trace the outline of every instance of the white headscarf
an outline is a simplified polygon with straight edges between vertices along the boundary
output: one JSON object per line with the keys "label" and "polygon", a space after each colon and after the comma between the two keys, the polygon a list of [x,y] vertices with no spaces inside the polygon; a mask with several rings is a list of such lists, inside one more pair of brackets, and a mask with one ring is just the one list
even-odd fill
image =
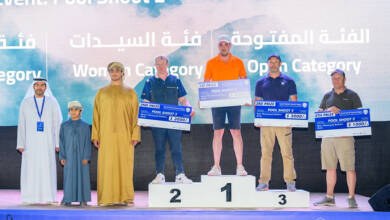
{"label": "white headscarf", "polygon": [[[81,103],[78,101],[72,101],[68,103],[68,119],[71,117],[70,114],[69,110],[72,108],[75,108],[80,110],[83,111],[83,107]],[[81,112],[80,114],[80,119],[81,117]]]}
{"label": "white headscarf", "polygon": [[58,102],[54,96],[52,92],[46,79],[42,78],[34,78],[32,83],[28,90],[27,90],[26,94],[24,98],[25,99],[32,97],[35,95],[35,91],[33,87],[36,82],[40,82],[42,81],[46,83],[46,89],[44,94],[46,97],[50,97],[54,102],[57,107],[57,109],[59,116],[59,123],[61,123],[63,119],[62,117],[62,113],[59,105]]}
{"label": "white headscarf", "polygon": [[78,109],[83,110],[83,108],[82,104],[78,101],[72,101],[68,103],[68,109],[73,108],[74,108]]}

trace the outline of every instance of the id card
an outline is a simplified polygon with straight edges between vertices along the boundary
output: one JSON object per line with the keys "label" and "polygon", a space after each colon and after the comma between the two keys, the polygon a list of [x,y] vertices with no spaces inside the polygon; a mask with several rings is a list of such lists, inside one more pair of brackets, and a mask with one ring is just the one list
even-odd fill
{"label": "id card", "polygon": [[37,132],[43,132],[44,130],[44,122],[42,122],[38,121],[37,124]]}

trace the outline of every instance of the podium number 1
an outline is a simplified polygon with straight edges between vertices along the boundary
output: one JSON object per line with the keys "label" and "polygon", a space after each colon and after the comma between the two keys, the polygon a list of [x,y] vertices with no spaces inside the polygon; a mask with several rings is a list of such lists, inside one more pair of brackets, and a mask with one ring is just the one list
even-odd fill
{"label": "podium number 1", "polygon": [[231,183],[227,183],[226,185],[221,188],[221,192],[226,191],[226,202],[231,202],[232,200],[232,193],[231,195],[232,187],[231,189],[232,184]]}

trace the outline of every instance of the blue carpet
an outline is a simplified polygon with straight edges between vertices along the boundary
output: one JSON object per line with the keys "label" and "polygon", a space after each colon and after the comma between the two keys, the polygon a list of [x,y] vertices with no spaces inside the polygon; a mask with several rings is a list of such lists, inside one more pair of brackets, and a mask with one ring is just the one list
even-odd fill
{"label": "blue carpet", "polygon": [[314,211],[229,211],[225,210],[221,211],[169,211],[147,210],[70,210],[0,210],[0,220],[55,220],[59,219],[74,220],[106,220],[113,219],[117,220],[128,219],[136,220],[141,219],[153,219],[172,220],[181,219],[187,220],[211,219],[215,220],[220,219],[241,219],[250,220],[254,219],[277,220],[291,220],[295,219],[304,220],[360,220],[374,220],[376,219],[381,220],[390,219],[390,213],[378,212],[336,212]]}

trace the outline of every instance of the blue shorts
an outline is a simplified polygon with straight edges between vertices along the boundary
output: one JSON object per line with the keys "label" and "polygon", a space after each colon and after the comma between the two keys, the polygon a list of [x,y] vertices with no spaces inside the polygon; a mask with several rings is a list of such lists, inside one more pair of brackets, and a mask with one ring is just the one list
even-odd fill
{"label": "blue shorts", "polygon": [[241,120],[241,106],[232,106],[228,107],[222,107],[212,108],[213,128],[215,130],[224,129],[225,127],[226,114],[228,118],[229,128],[230,129],[240,129],[241,127],[240,118]]}

